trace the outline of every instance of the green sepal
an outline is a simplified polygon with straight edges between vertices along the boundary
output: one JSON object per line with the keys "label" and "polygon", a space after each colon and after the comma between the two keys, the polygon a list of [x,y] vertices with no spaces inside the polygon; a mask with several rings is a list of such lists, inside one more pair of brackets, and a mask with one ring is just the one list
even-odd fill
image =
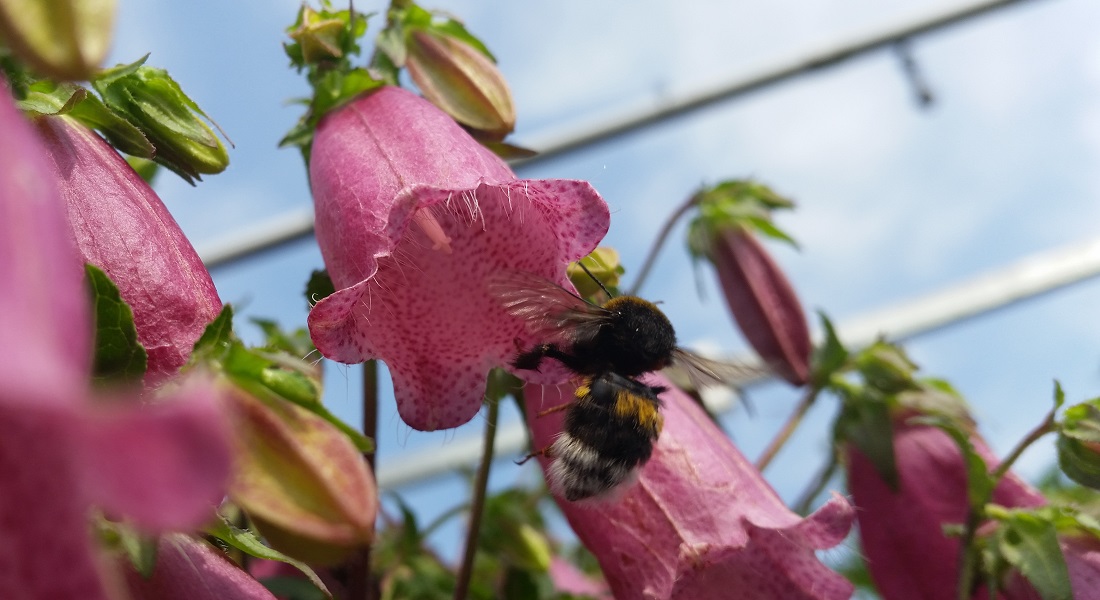
{"label": "green sepal", "polygon": [[253,557],[281,562],[292,566],[302,572],[313,586],[322,592],[326,598],[332,598],[332,595],[315,571],[305,563],[292,558],[266,545],[251,531],[237,527],[222,517],[217,523],[208,527],[205,533]]}
{"label": "green sepal", "polygon": [[[389,25],[386,29],[398,32],[398,36],[403,40],[404,36],[416,30],[422,30],[457,39],[472,47],[495,63],[496,59],[483,42],[467,30],[461,22],[445,14],[426,10],[408,1],[403,7],[391,10],[388,15]],[[404,62],[404,55],[395,52],[390,55],[396,65],[403,66]],[[394,51],[393,43],[385,45],[382,49],[388,53]],[[403,43],[399,52],[404,53]]]}
{"label": "green sepal", "polygon": [[109,108],[140,128],[156,149],[154,160],[176,173],[191,184],[203,174],[221,173],[228,165],[229,159],[225,146],[207,123],[216,124],[195,102],[184,93],[178,83],[163,69],[145,66],[147,55],[137,61],[102,71],[91,82]]}
{"label": "green sepal", "polygon": [[114,548],[121,552],[137,573],[146,578],[151,577],[156,566],[158,541],[155,536],[144,534],[124,523],[109,520],[100,516],[93,519],[94,526],[99,539],[105,547]]}
{"label": "green sepal", "polygon": [[818,312],[824,334],[824,341],[816,347],[812,354],[812,375],[811,380],[816,387],[822,387],[844,368],[849,358],[849,352],[840,340],[833,324],[823,311]]}
{"label": "green sepal", "polygon": [[901,347],[878,339],[876,342],[859,352],[854,358],[854,365],[862,376],[867,386],[884,394],[891,395],[914,389],[918,386],[913,377],[918,368],[916,364],[910,360]]}
{"label": "green sepal", "polygon": [[126,156],[125,159],[132,169],[148,184],[152,185],[160,171],[160,165],[151,160],[135,156]]}
{"label": "green sepal", "polygon": [[1056,521],[1067,519],[1058,509],[1047,507],[1033,510],[1025,509],[1014,510],[991,505],[986,508],[987,515],[999,523],[995,535],[986,544],[987,561],[992,563],[996,572],[1003,569],[998,568],[1001,564],[1009,565],[1021,573],[1044,600],[1072,600],[1073,594],[1065,558],[1058,539],[1059,528]]}
{"label": "green sepal", "polygon": [[726,231],[740,229],[754,230],[767,237],[783,241],[797,248],[798,244],[791,236],[777,227],[772,220],[772,211],[794,208],[793,202],[777,194],[766,185],[750,180],[728,180],[708,188],[703,188],[692,198],[697,208],[697,214],[689,225],[688,238],[689,251],[696,258],[708,257],[717,239]]}
{"label": "green sepal", "polygon": [[28,87],[26,96],[17,103],[21,110],[34,114],[46,116],[56,116],[65,115],[75,119],[84,125],[100,132],[112,146],[123,152],[140,158],[151,159],[155,156],[155,148],[140,129],[105,105],[99,98],[84,88],[70,83],[57,83],[47,80],[41,80],[33,83]]}
{"label": "green sepal", "polygon": [[130,382],[141,380],[147,369],[147,352],[139,342],[132,310],[121,297],[118,288],[102,270],[90,264],[85,264],[86,281],[92,303],[95,328],[93,379],[99,383]]}
{"label": "green sepal", "polygon": [[225,376],[236,386],[263,401],[279,398],[298,405],[326,420],[349,437],[358,450],[365,453],[374,452],[374,441],[341,420],[322,404],[321,370],[318,366],[307,362],[302,358],[308,354],[289,353],[279,344],[288,344],[293,348],[302,341],[282,333],[271,348],[248,348],[233,334],[232,323],[233,312],[230,305],[226,305],[216,319],[210,323],[195,345],[190,364],[200,363]]}
{"label": "green sepal", "polygon": [[275,321],[257,318],[251,318],[251,322],[261,328],[265,336],[264,348],[271,350],[284,352],[292,356],[304,358],[312,354],[316,350],[306,328],[299,328],[291,332],[284,331]]}
{"label": "green sepal", "polygon": [[1100,397],[1068,407],[1063,414],[1063,418],[1058,425],[1058,436],[1056,444],[1059,468],[1075,482],[1093,489],[1100,489]]}
{"label": "green sepal", "polygon": [[890,406],[883,400],[859,391],[856,396],[847,397],[834,425],[834,435],[838,442],[847,442],[852,444],[867,457],[881,478],[895,491],[899,488],[900,482],[894,445],[894,433]]}

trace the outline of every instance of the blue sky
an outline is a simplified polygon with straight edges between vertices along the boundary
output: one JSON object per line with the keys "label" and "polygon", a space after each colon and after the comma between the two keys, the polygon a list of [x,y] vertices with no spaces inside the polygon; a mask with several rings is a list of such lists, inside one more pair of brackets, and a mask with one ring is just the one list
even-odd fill
{"label": "blue sky", "polygon": [[[919,110],[893,53],[883,50],[598,146],[522,169],[519,176],[589,179],[612,206],[612,227],[605,243],[618,248],[629,271],[636,270],[663,219],[698,185],[732,177],[756,177],[797,201],[799,209],[778,219],[801,243],[801,251],[770,245],[810,310],[823,309],[838,321],[965,279],[1031,254],[1100,236],[1100,62],[1100,5],[1084,0],[1033,1],[914,40],[910,47],[937,99],[931,110]],[[441,2],[424,6],[452,11],[489,45],[511,84],[519,117],[515,142],[528,145],[558,130],[744,73],[756,67],[951,2],[779,1],[766,3],[690,2]],[[283,212],[310,206],[305,171],[297,152],[275,148],[300,111],[286,101],[305,92],[301,77],[288,68],[280,45],[298,2],[121,1],[113,61],[128,62],[151,51],[150,64],[166,68],[236,142],[229,170],[193,188],[167,175],[155,186],[196,246]],[[984,434],[1001,454],[1041,418],[1049,406],[1053,379],[1060,379],[1072,401],[1097,396],[1100,382],[1100,283],[1086,283],[916,339],[906,347],[927,373],[950,379],[970,401]],[[299,327],[305,320],[304,281],[322,261],[309,240],[213,272],[223,300],[237,304],[242,317],[263,316]],[[705,269],[706,299],[698,299],[692,267],[683,249],[681,226],[644,291],[668,312],[684,341],[735,352],[745,347]],[[785,498],[797,497],[827,443],[827,428],[836,406],[826,399],[767,474]],[[734,439],[749,457],[756,457],[798,398],[797,392],[777,383],[751,389],[755,417],[737,409],[725,417]],[[415,433],[398,420],[391,398],[381,408],[379,461],[391,461],[415,447],[445,448],[456,436],[480,435],[480,418],[458,432]],[[329,368],[326,401],[350,422],[359,422],[357,369]],[[450,507],[458,475],[401,490],[426,517]],[[1021,471],[1032,478],[1053,461],[1053,445],[1047,439],[1023,457]],[[536,471],[499,461],[493,485],[537,481]],[[383,4],[360,2],[360,11],[382,11]]]}

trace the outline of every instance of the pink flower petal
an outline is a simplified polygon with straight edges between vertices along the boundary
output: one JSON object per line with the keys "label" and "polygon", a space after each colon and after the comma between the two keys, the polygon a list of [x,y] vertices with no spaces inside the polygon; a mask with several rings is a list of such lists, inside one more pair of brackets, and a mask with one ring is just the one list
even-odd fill
{"label": "pink flower petal", "polygon": [[[503,269],[529,271],[566,286],[565,265],[590,251],[608,229],[608,207],[586,182],[555,180],[517,180],[504,163],[474,141],[446,115],[422,99],[398,88],[383,88],[324,118],[316,134],[310,168],[317,218],[317,239],[338,292],[319,302],[309,314],[310,334],[323,356],[350,364],[381,357],[391,370],[401,417],[414,428],[428,430],[457,426],[469,420],[481,406],[488,369],[509,363],[518,347],[535,343],[521,321],[507,314],[500,302],[488,293],[485,277]],[[565,377],[563,370],[549,366],[538,381],[555,383]]]}
{"label": "pink flower petal", "polygon": [[[844,539],[855,515],[851,506],[839,496],[805,519],[788,510],[773,489],[689,397],[675,389],[662,394],[665,425],[650,461],[642,469],[637,483],[615,501],[574,503],[555,499],[584,545],[595,554],[614,593],[617,598],[848,598],[853,590],[850,583],[815,560],[814,551],[834,546]],[[572,386],[539,388],[527,386],[529,424],[538,447],[546,447],[561,428],[562,412],[536,417],[540,411],[572,399]],[[645,378],[650,385],[671,385],[657,374]],[[544,470],[550,461],[542,459]]]}
{"label": "pink flower petal", "polygon": [[608,600],[612,598],[606,584],[590,576],[571,563],[558,556],[553,556],[549,568],[549,574],[556,590],[575,596],[580,596],[596,598],[602,600]]}
{"label": "pink flower petal", "polygon": [[126,576],[133,600],[276,600],[275,596],[262,585],[230,561],[223,553],[204,542],[183,534],[166,534],[161,537],[157,549],[157,562],[151,577],[147,580],[131,568],[127,569]]}
{"label": "pink flower petal", "polygon": [[77,427],[64,411],[39,409],[30,410],[0,402],[0,522],[0,599],[42,600],[77,598],[95,600],[109,598],[104,574],[96,557],[89,532],[88,507],[82,496],[73,491],[71,484],[78,466],[73,464],[73,431]]}
{"label": "pink flower petal", "polygon": [[197,527],[213,516],[214,507],[223,499],[230,473],[231,455],[227,426],[218,403],[216,390],[211,383],[194,381],[160,403],[138,410],[119,411],[88,417],[85,423],[80,458],[86,489],[92,501],[113,515],[122,517],[149,531]]}
{"label": "pink flower petal", "polygon": [[148,352],[147,383],[156,384],[176,373],[186,361],[196,340],[221,309],[221,303],[209,274],[196,253],[160,199],[115,150],[92,131],[66,117],[45,117],[38,120],[37,129],[48,150],[53,173],[68,209],[71,230],[83,260],[104,270],[119,288],[121,296],[133,310],[139,340]]}
{"label": "pink flower petal", "polygon": [[[900,486],[896,492],[880,477],[868,458],[853,447],[849,448],[849,490],[858,509],[861,544],[873,579],[884,597],[902,599],[955,597],[958,578],[959,539],[943,534],[943,525],[964,523],[967,515],[967,476],[961,455],[955,442],[943,431],[931,426],[899,424],[895,426],[894,442]],[[995,489],[993,502],[1008,507],[1033,507],[1045,504],[1045,498],[1013,474],[1008,474]],[[998,462],[983,440],[975,434],[971,439],[978,453],[992,466]]]}
{"label": "pink flower petal", "polygon": [[[64,221],[64,205],[56,187],[49,162],[44,158],[44,150],[34,131],[15,107],[0,78],[0,188],[0,276],[5,292],[0,295],[0,347],[11,349],[0,363],[0,386],[9,392],[2,395],[0,402],[22,402],[31,395],[18,390],[29,386],[56,385],[62,389],[75,388],[85,376],[90,362],[90,330],[82,270]],[[62,395],[44,395],[41,401],[64,402],[70,399]]]}

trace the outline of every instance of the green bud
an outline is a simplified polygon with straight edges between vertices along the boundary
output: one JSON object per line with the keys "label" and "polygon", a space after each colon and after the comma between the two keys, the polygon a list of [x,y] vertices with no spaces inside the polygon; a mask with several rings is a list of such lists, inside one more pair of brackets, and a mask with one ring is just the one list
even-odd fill
{"label": "green bud", "polygon": [[406,66],[412,79],[426,98],[461,124],[473,129],[475,134],[491,141],[499,141],[514,129],[516,117],[511,95],[505,79],[491,59],[473,46],[456,37],[425,30],[413,30],[406,38]]}
{"label": "green bud", "polygon": [[92,84],[110,109],[140,128],[156,149],[155,161],[174,171],[190,183],[204,174],[219,173],[227,167],[229,160],[226,148],[203,119],[210,120],[197,104],[187,96],[165,70],[144,66],[145,57],[136,62],[104,71],[92,80]]}
{"label": "green bud", "polygon": [[344,56],[342,45],[347,27],[347,21],[319,13],[311,8],[303,5],[296,26],[289,31],[289,35],[300,47],[301,58],[304,64],[316,64],[329,59],[338,59]]}
{"label": "green bud", "polygon": [[[594,280],[593,275],[605,287],[612,290],[618,288],[621,276],[624,272],[618,252],[614,249],[609,247],[599,247],[577,262],[570,263],[567,268],[567,274],[581,297],[588,298],[595,296],[602,291],[599,284]],[[591,272],[592,276],[585,272],[578,264],[582,264]]]}
{"label": "green bud", "polygon": [[857,355],[855,361],[856,368],[862,375],[868,386],[886,394],[895,394],[908,390],[916,389],[917,385],[913,376],[918,367],[906,355],[901,347],[882,341],[877,341]]}
{"label": "green bud", "polygon": [[1065,474],[1078,483],[1094,489],[1100,489],[1100,397],[1083,403],[1066,408],[1059,430],[1057,445],[1059,466]]}
{"label": "green bud", "polygon": [[39,0],[0,0],[0,39],[22,60],[41,74],[54,79],[76,81],[89,79],[104,59],[110,47],[116,4],[115,0],[53,0],[46,2]]}

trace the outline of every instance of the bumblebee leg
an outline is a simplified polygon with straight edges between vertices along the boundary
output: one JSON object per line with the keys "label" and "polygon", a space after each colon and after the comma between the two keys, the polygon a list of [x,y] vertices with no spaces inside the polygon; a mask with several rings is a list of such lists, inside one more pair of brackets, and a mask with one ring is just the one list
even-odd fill
{"label": "bumblebee leg", "polygon": [[574,405],[574,401],[570,401],[554,407],[541,411],[536,414],[536,417],[540,418],[547,415],[557,412],[563,411],[568,409]]}
{"label": "bumblebee leg", "polygon": [[552,349],[552,344],[542,344],[524,352],[520,352],[512,362],[512,366],[516,369],[538,371],[542,361]]}
{"label": "bumblebee leg", "polygon": [[546,446],[540,450],[528,454],[523,458],[514,462],[518,465],[524,464],[532,458],[539,456],[544,456],[550,458],[551,456],[550,451],[552,446]]}

